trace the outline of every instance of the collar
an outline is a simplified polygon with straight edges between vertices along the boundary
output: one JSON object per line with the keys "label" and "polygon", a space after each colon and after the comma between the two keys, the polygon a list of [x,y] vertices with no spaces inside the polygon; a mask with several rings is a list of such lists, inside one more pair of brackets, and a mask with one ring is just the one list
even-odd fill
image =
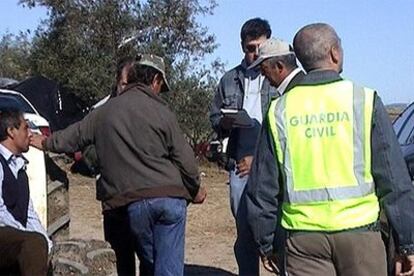
{"label": "collar", "polygon": [[[28,162],[28,161],[22,154],[18,155],[14,155],[9,149],[2,144],[0,142],[0,153],[4,158],[7,162],[7,163],[16,162],[22,163],[22,165],[26,165]],[[20,161],[17,160],[22,160]]]}
{"label": "collar", "polygon": [[254,79],[258,77],[261,73],[260,71],[260,67],[258,66],[254,68],[248,69],[248,66],[244,58],[241,63],[241,66],[244,72],[245,78]]}
{"label": "collar", "polygon": [[301,70],[300,68],[296,68],[291,72],[289,74],[281,83],[277,88],[277,90],[281,96],[284,93],[287,87],[291,81]]}
{"label": "collar", "polygon": [[4,158],[7,162],[11,162],[10,161],[14,156],[12,152],[2,144],[0,142],[0,153]]}
{"label": "collar", "polygon": [[150,87],[144,84],[140,83],[131,83],[133,84],[128,84],[119,96],[120,96],[134,90],[138,90],[138,91],[142,92],[151,98],[163,104],[163,105],[167,105],[166,101],[165,101],[158,95],[156,95],[152,92]]}
{"label": "collar", "polygon": [[307,73],[300,82],[300,85],[309,85],[322,84],[334,82],[344,79],[335,71],[331,70],[314,70]]}

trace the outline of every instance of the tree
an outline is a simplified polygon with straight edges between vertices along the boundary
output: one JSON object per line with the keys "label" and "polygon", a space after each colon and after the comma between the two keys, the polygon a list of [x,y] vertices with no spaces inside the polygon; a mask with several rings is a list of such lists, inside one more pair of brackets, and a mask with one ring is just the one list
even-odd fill
{"label": "tree", "polygon": [[0,42],[0,77],[5,77],[18,80],[19,79],[23,79],[30,75],[30,65],[29,61],[31,45],[26,33],[21,32],[17,35],[7,33],[1,37]]}
{"label": "tree", "polygon": [[[189,59],[195,62],[215,49],[214,36],[207,34],[207,30],[199,25],[195,19],[197,15],[210,13],[215,6],[214,0],[208,0],[206,6],[201,5],[198,0],[151,0],[142,2],[134,0],[71,0],[61,1],[39,0],[22,0],[19,2],[30,7],[41,5],[47,7],[50,15],[37,30],[33,42],[33,50],[31,62],[34,73],[38,73],[59,81],[64,87],[72,90],[79,94],[83,99],[92,103],[107,94],[114,78],[112,73],[117,60],[127,53],[150,52],[166,57],[167,62],[174,67],[174,62]],[[131,43],[120,46],[126,38],[136,36]]]}
{"label": "tree", "polygon": [[[208,107],[214,91],[213,81],[200,81],[200,77],[209,74],[207,70],[203,69],[188,76],[181,76],[185,74],[179,71],[178,67],[174,76],[176,76],[175,87],[171,93],[167,93],[166,98],[170,105],[176,112],[178,120],[184,133],[188,138],[190,144],[194,149],[201,142],[206,141],[211,131],[211,127],[208,118]],[[177,81],[180,77],[182,81]]]}
{"label": "tree", "polygon": [[149,0],[145,1],[133,0],[20,0],[21,4],[30,7],[40,5],[47,8],[49,16],[36,31],[32,44],[32,52],[30,58],[30,66],[34,74],[40,74],[58,81],[63,87],[77,94],[85,101],[92,104],[109,93],[113,84],[116,61],[123,56],[150,52],[164,57],[168,64],[167,75],[171,77],[171,86],[175,92],[166,97],[177,114],[182,128],[193,146],[206,137],[210,131],[207,115],[207,105],[217,80],[216,75],[211,73],[221,68],[221,63],[217,62],[211,67],[200,66],[205,55],[212,53],[217,46],[214,35],[208,34],[208,30],[197,22],[197,16],[211,15],[216,5],[215,0]]}

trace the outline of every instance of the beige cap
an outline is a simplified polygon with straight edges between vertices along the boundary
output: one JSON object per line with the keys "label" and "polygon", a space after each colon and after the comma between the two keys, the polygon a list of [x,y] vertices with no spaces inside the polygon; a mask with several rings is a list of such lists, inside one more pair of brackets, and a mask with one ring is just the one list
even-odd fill
{"label": "beige cap", "polygon": [[263,42],[259,47],[259,55],[258,59],[251,64],[248,68],[249,69],[253,68],[261,64],[264,60],[272,57],[288,55],[289,54],[294,54],[292,47],[286,42],[280,39],[276,38],[271,38]]}

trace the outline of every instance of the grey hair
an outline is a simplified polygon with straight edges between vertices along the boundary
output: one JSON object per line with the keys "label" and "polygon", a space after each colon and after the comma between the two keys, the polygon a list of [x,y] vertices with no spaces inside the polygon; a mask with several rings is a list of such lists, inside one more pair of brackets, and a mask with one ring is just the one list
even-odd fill
{"label": "grey hair", "polygon": [[297,68],[296,56],[293,54],[289,54],[287,55],[279,56],[268,58],[268,64],[273,67],[277,66],[277,62],[283,62],[284,65],[289,69],[293,69]]}
{"label": "grey hair", "polygon": [[339,46],[341,42],[339,37],[335,31],[330,25],[323,23],[313,23],[315,24],[310,24],[300,29],[295,35],[293,43],[294,50],[298,59],[301,63],[304,69],[308,72],[312,70],[320,68],[328,62],[331,48]]}

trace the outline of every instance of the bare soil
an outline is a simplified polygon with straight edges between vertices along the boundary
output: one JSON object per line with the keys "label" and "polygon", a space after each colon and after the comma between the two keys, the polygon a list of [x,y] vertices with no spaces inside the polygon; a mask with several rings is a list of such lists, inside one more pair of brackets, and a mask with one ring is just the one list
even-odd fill
{"label": "bare soil", "polygon": [[[202,181],[208,190],[208,196],[203,205],[190,205],[188,209],[188,215],[186,231],[186,251],[185,260],[186,266],[185,275],[237,275],[237,266],[233,252],[233,246],[235,238],[235,227],[234,220],[231,214],[228,197],[228,176],[226,172],[213,167],[203,167],[199,169],[202,173]],[[101,209],[100,203],[95,198],[95,179],[68,172],[70,197],[70,214],[71,218],[70,233],[70,238],[93,239],[103,239],[103,233]],[[262,275],[272,275],[262,271]]]}

